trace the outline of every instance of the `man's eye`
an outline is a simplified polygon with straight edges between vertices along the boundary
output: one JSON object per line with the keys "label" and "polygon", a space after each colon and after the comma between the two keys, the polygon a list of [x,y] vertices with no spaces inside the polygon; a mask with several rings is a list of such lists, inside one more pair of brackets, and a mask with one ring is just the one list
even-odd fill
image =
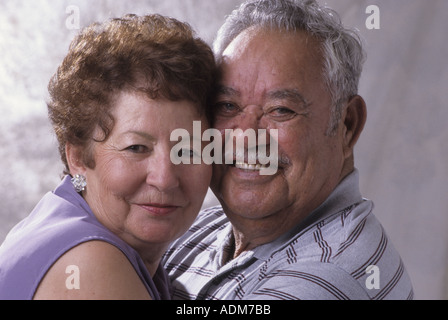
{"label": "man's eye", "polygon": [[192,157],[193,155],[193,150],[189,149],[187,149],[183,148],[178,151],[178,157]]}
{"label": "man's eye", "polygon": [[294,111],[286,107],[275,107],[277,108],[272,108],[268,113],[270,117],[280,120],[287,120],[291,119],[297,115],[298,114]]}
{"label": "man's eye", "polygon": [[201,155],[193,149],[189,148],[183,148],[178,151],[178,157],[181,158],[185,158],[183,157],[190,158],[196,157]]}
{"label": "man's eye", "polygon": [[126,148],[126,150],[127,150],[134,153],[144,153],[148,151],[148,148],[146,146],[142,145],[132,145]]}
{"label": "man's eye", "polygon": [[236,104],[229,102],[220,102],[215,104],[215,113],[218,115],[232,115],[238,113],[239,109],[239,108]]}
{"label": "man's eye", "polygon": [[276,108],[271,112],[273,112],[279,114],[288,114],[293,113],[295,112],[285,107],[278,107]]}

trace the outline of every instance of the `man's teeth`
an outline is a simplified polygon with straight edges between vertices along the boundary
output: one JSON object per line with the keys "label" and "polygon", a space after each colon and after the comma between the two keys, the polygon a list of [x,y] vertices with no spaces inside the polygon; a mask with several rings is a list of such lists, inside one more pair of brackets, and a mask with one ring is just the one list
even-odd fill
{"label": "man's teeth", "polygon": [[247,170],[261,170],[262,168],[266,168],[267,166],[259,164],[250,164],[242,162],[236,162],[235,165],[236,168]]}

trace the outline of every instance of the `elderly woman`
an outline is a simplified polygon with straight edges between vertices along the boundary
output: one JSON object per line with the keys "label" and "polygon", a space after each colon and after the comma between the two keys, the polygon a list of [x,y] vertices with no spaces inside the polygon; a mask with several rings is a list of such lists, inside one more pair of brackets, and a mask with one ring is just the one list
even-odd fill
{"label": "elderly woman", "polygon": [[[59,186],[41,200],[32,213],[11,231],[0,249],[0,299],[170,299],[168,278],[158,262],[168,245],[188,229],[200,209],[211,179],[211,167],[205,164],[173,164],[169,155],[176,142],[170,140],[170,132],[181,127],[192,134],[194,121],[202,121],[202,131],[208,126],[206,105],[212,84],[214,65],[213,54],[207,45],[195,36],[189,26],[176,20],[158,15],[141,16],[129,15],[124,17],[88,27],[73,41],[68,54],[49,84],[50,100],[48,104],[49,116],[58,139],[60,155],[65,166],[65,176]],[[202,150],[184,149],[179,156],[187,158]]]}

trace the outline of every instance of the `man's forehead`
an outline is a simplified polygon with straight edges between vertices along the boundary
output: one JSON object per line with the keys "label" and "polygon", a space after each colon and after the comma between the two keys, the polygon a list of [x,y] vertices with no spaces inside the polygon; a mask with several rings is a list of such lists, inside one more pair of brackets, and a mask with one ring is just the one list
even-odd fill
{"label": "man's forehead", "polygon": [[247,49],[254,38],[258,37],[260,32],[259,28],[254,27],[250,27],[237,35],[228,45],[223,52],[222,57],[224,59],[228,57],[234,56],[235,54],[239,54]]}
{"label": "man's forehead", "polygon": [[283,42],[287,43],[293,46],[310,46],[311,49],[316,49],[315,45],[321,43],[316,38],[304,30],[290,31],[278,29],[269,29],[258,26],[253,26],[244,30],[235,37],[223,51],[222,58],[234,56],[236,54],[240,54],[245,51],[252,48],[254,45],[259,47],[264,46],[271,49],[276,49],[272,45],[273,43],[280,44]]}
{"label": "man's forehead", "polygon": [[219,66],[221,73],[221,78],[233,78],[238,77],[250,79],[259,78],[283,81],[296,81],[298,77],[303,81],[310,77],[315,78],[317,74],[321,75],[324,68],[321,46],[320,42],[313,37],[310,38],[308,34],[304,32],[269,31],[248,29],[242,33],[230,43],[223,53]]}

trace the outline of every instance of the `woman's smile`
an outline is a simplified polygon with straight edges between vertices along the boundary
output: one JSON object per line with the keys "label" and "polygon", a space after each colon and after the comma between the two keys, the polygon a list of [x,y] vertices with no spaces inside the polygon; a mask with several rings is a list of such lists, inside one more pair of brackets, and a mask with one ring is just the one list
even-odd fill
{"label": "woman's smile", "polygon": [[146,204],[138,204],[137,206],[149,212],[151,215],[162,216],[168,215],[174,212],[178,209],[182,207],[180,206],[173,205],[167,204],[153,203],[150,203]]}

